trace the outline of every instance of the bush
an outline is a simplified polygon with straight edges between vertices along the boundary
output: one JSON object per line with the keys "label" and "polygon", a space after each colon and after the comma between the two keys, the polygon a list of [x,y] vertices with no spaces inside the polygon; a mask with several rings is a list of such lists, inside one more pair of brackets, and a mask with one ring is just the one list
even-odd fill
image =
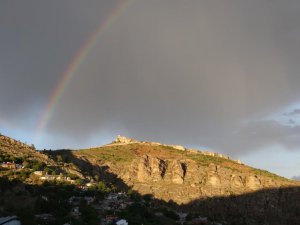
{"label": "bush", "polygon": [[163,212],[165,216],[175,220],[179,220],[180,219],[178,215],[173,211],[166,209],[164,209]]}
{"label": "bush", "polygon": [[79,179],[78,178],[78,176],[76,174],[68,173],[67,176],[71,178],[73,180]]}
{"label": "bush", "polygon": [[107,191],[108,189],[105,183],[101,181],[100,181],[97,186],[97,190],[102,193],[108,192]]}

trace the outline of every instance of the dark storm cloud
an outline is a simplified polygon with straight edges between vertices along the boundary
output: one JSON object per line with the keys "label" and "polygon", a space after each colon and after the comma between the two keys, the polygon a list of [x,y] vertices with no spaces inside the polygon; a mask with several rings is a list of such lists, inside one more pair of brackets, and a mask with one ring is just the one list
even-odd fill
{"label": "dark storm cloud", "polygon": [[24,112],[31,113],[38,107],[42,107],[46,103],[47,99],[62,73],[72,57],[87,37],[98,25],[101,20],[107,15],[107,11],[111,10],[116,1],[99,5],[96,1],[90,1],[87,6],[80,1],[13,1],[5,0],[0,2],[0,74],[1,78],[0,87],[0,102],[1,108],[0,115],[15,121],[19,117],[24,118]]}
{"label": "dark storm cloud", "polygon": [[[299,41],[300,27],[299,23],[300,3],[292,0],[286,1],[257,0],[251,1],[232,1],[211,0],[195,1],[159,0],[148,1],[134,1],[113,24],[105,31],[82,64],[61,99],[46,130],[49,134],[74,138],[70,145],[76,146],[98,133],[105,131],[112,134],[120,133],[144,140],[151,140],[197,147],[202,146],[233,154],[241,154],[260,147],[276,143],[293,150],[298,143],[299,127],[287,127],[274,121],[257,121],[298,101],[300,80],[299,69],[300,46]],[[95,8],[105,7],[102,12],[109,12],[114,4],[107,5],[106,1],[76,1],[72,5],[51,0],[50,6],[32,5],[15,13],[14,23],[10,22],[14,3],[5,1],[6,11],[1,6],[0,22],[6,35],[1,36],[0,46],[7,51],[0,51],[1,92],[0,105],[19,99],[18,103],[0,112],[6,114],[18,108],[16,117],[22,118],[21,103],[34,105],[37,100],[43,103],[53,88],[65,66],[86,38],[105,16],[101,17]],[[25,22],[27,29],[21,29]]]}

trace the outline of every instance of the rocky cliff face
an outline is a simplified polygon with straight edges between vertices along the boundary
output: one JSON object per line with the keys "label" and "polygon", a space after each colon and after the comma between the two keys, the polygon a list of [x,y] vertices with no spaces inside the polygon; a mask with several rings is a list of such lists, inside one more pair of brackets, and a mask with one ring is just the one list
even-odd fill
{"label": "rocky cliff face", "polygon": [[165,200],[166,201],[172,200],[179,204],[183,203],[187,203],[196,199],[212,196],[228,196],[234,194],[239,194],[254,191],[265,188],[269,188],[288,185],[289,181],[278,181],[269,177],[261,176],[252,173],[234,172],[231,169],[212,163],[208,167],[199,165],[195,161],[188,159],[173,159],[153,157],[150,155],[144,155],[133,160],[131,164],[119,175],[127,184],[143,194],[153,194],[156,198]]}

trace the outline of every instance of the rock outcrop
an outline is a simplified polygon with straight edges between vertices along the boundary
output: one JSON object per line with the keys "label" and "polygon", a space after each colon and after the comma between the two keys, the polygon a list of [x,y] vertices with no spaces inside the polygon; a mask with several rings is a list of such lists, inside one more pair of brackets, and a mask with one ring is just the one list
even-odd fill
{"label": "rock outcrop", "polygon": [[134,139],[119,135],[117,135],[116,139],[111,143],[114,144],[124,144],[137,143],[138,141]]}
{"label": "rock outcrop", "polygon": [[228,196],[234,194],[238,194],[250,192],[265,188],[277,187],[279,182],[270,178],[242,172],[234,172],[229,169],[212,163],[208,166],[202,166],[198,164],[193,160],[185,159],[180,160],[176,159],[160,158],[149,155],[144,155],[135,159],[134,159],[126,171],[119,173],[119,177],[134,189],[143,194],[153,194],[156,198],[165,200],[166,201],[172,200],[180,204],[189,202],[193,200],[210,196]]}

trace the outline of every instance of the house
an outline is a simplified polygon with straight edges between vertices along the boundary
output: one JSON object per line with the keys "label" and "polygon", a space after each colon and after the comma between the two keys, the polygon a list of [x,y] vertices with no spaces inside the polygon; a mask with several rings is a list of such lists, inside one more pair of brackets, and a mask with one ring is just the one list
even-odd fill
{"label": "house", "polygon": [[69,198],[69,204],[73,205],[74,206],[79,206],[81,198],[82,197],[79,197],[73,196]]}
{"label": "house", "polygon": [[198,218],[194,218],[191,222],[191,224],[197,225],[200,224],[198,225],[202,224],[200,225],[204,224],[208,224],[209,222],[207,217],[203,217],[199,216]]}
{"label": "house", "polygon": [[108,215],[107,214],[106,218],[103,218],[102,221],[103,224],[111,224],[118,219],[117,218],[116,216]]}
{"label": "house", "polygon": [[61,181],[65,181],[67,180],[65,176],[59,175],[51,175],[47,174],[43,175],[43,173],[41,177],[41,175],[37,175],[40,174],[39,171],[35,171],[39,173],[37,174],[36,175],[40,176],[40,180],[46,180],[51,181],[49,180],[54,181],[54,180]]}
{"label": "house", "polygon": [[179,221],[182,223],[184,223],[186,220],[186,218],[188,214],[187,213],[177,212],[176,212],[180,219]]}
{"label": "house", "polygon": [[0,217],[0,225],[21,225],[21,222],[19,220],[16,216],[11,216],[9,217]]}
{"label": "house", "polygon": [[11,169],[16,169],[17,167],[15,163],[13,162],[7,162],[5,163],[5,162],[1,164],[3,165],[0,165],[4,168]]}
{"label": "house", "polygon": [[96,184],[92,182],[88,182],[90,183],[86,183],[86,187],[89,187],[87,188],[95,186]]}
{"label": "house", "polygon": [[74,207],[73,209],[72,207],[71,215],[78,218],[80,215],[81,217],[81,211],[80,213],[79,207]]}
{"label": "house", "polygon": [[36,214],[35,217],[37,219],[45,221],[54,221],[55,219],[53,215],[51,214],[45,213],[43,214]]}
{"label": "house", "polygon": [[43,173],[45,172],[41,171],[34,171],[34,174],[38,176],[43,176]]}
{"label": "house", "polygon": [[43,180],[49,180],[47,181],[52,180],[56,180],[56,177],[58,176],[54,175],[50,175],[46,174],[45,176],[41,176],[40,179]]}
{"label": "house", "polygon": [[48,197],[47,196],[43,196],[42,194],[41,198],[45,201],[48,201]]}
{"label": "house", "polygon": [[74,180],[70,177],[66,177],[66,181],[72,184],[75,184],[75,180]]}
{"label": "house", "polygon": [[69,198],[69,203],[74,206],[79,206],[81,200],[84,199],[88,205],[92,204],[95,200],[95,197],[81,197],[73,196]]}
{"label": "house", "polygon": [[116,225],[128,225],[128,222],[126,220],[122,219],[118,221],[117,220]]}
{"label": "house", "polygon": [[24,166],[20,164],[16,164],[16,169],[24,169],[25,167]]}
{"label": "house", "polygon": [[119,194],[111,193],[107,196],[107,200],[117,200],[119,196],[117,195]]}
{"label": "house", "polygon": [[84,199],[89,206],[91,204],[94,203],[95,199],[95,197],[84,197]]}

